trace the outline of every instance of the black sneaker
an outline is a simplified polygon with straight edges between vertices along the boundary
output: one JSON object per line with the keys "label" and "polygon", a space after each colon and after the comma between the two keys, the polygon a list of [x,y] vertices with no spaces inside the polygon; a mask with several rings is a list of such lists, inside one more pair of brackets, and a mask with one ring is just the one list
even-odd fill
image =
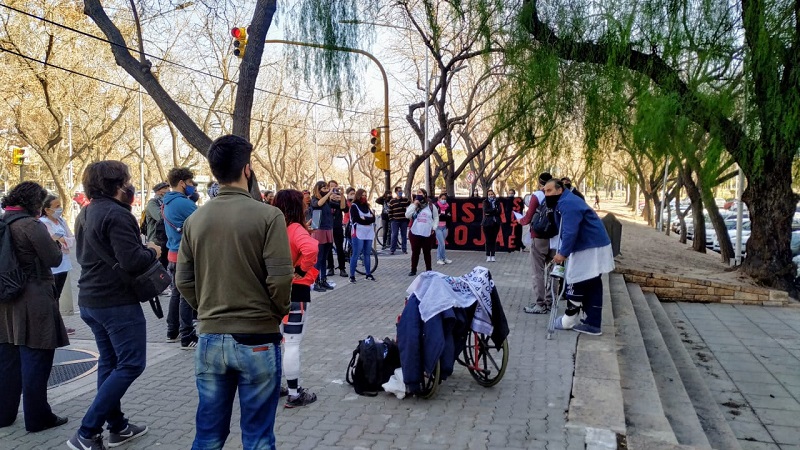
{"label": "black sneaker", "polygon": [[327,292],[327,289],[325,289],[318,284],[315,284],[313,288],[313,291],[318,292]]}
{"label": "black sneaker", "polygon": [[349,280],[350,283],[355,284],[356,282],[356,278],[354,277],[350,277]]}
{"label": "black sneaker", "polygon": [[106,450],[103,440],[102,433],[90,438],[83,438],[77,431],[74,436],[66,442],[68,447],[73,450]]}
{"label": "black sneaker", "polygon": [[181,343],[181,350],[195,350],[198,344],[198,338],[195,334],[189,341]]}
{"label": "black sneaker", "polygon": [[109,434],[109,447],[116,447],[122,445],[143,435],[148,432],[148,426],[137,426],[129,423],[124,429],[117,433],[111,432]]}
{"label": "black sneaker", "polygon": [[178,336],[170,336],[168,335],[166,339],[167,344],[168,343],[172,343],[176,342],[181,338]]}
{"label": "black sneaker", "polygon": [[304,406],[313,403],[317,400],[317,396],[314,394],[309,392],[304,389],[300,388],[297,396],[293,396],[289,395],[285,404],[285,408],[292,408]]}
{"label": "black sneaker", "polygon": [[334,273],[334,269],[328,269],[326,275],[329,276],[334,276],[335,272]]}
{"label": "black sneaker", "polygon": [[53,428],[58,427],[67,423],[69,418],[58,416],[53,413],[53,421],[48,425],[44,427],[37,429],[28,429],[27,426],[25,430],[32,433],[42,431]]}
{"label": "black sneaker", "polygon": [[288,388],[284,386],[281,386],[280,389],[280,393],[279,395],[280,397],[284,397],[288,396]]}
{"label": "black sneaker", "polygon": [[373,275],[370,274],[365,276],[366,280],[375,281],[376,281]]}
{"label": "black sneaker", "polygon": [[343,269],[339,269],[339,274],[341,277],[345,277],[345,278],[349,276],[345,270]]}
{"label": "black sneaker", "polygon": [[416,276],[417,272],[412,270],[412,271],[409,272],[408,276]]}
{"label": "black sneaker", "polygon": [[327,280],[323,280],[319,285],[323,288],[327,290],[332,290],[335,288],[327,282]]}

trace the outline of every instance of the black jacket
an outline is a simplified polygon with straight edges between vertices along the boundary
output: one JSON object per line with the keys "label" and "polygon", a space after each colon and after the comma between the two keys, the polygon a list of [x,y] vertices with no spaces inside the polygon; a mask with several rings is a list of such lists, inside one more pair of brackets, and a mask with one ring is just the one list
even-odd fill
{"label": "black jacket", "polygon": [[156,259],[155,251],[144,246],[141,241],[139,228],[136,219],[131,213],[131,207],[111,198],[102,197],[93,199],[91,203],[81,211],[76,220],[75,230],[77,259],[81,266],[79,305],[85,307],[99,308],[135,304],[140,303],[132,289],[113,268],[103,261],[95,249],[102,249],[119,263],[120,268],[134,277],[147,269]]}
{"label": "black jacket", "polygon": [[496,199],[494,203],[494,207],[492,207],[492,203],[487,198],[483,203],[483,212],[484,216],[481,225],[486,226],[500,225],[500,201]]}

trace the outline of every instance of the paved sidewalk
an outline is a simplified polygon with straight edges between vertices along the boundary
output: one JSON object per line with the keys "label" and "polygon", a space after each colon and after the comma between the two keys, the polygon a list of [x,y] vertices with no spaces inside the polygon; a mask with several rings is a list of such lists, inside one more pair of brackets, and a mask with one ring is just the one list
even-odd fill
{"label": "paved sidewalk", "polygon": [[664,307],[675,325],[700,372],[706,376],[706,383],[719,404],[743,450],[800,450],[800,348],[800,308],[792,307],[786,308],[715,304],[665,303]]}
{"label": "paved sidewalk", "polygon": [[[460,276],[479,264],[491,268],[510,325],[510,360],[504,379],[494,388],[484,388],[475,383],[466,369],[457,365],[454,375],[443,383],[434,399],[398,398],[385,393],[373,398],[357,396],[344,380],[344,372],[359,338],[371,334],[377,337],[395,336],[395,321],[403,306],[405,289],[412,280],[408,275],[410,255],[381,256],[374,283],[359,278],[358,284],[350,285],[346,278],[334,277],[338,285],[335,291],[314,295],[309,310],[309,325],[302,346],[302,385],[319,395],[316,404],[296,409],[279,408],[276,423],[277,447],[297,449],[583,449],[584,437],[574,430],[564,428],[571,388],[577,333],[560,332],[553,341],[545,340],[548,315],[529,315],[521,311],[531,298],[529,253],[498,254],[496,263],[487,263],[480,252],[447,252],[454,264],[434,267],[437,271]],[[193,352],[178,350],[179,344],[167,344],[165,321],[153,318],[148,305],[148,367],[123,398],[123,409],[134,423],[149,425],[150,433],[124,448],[186,449],[192,445],[197,398],[193,369]],[[71,421],[63,427],[34,434],[26,433],[20,419],[13,426],[0,429],[0,449],[66,448],[64,442],[74,433],[94,394],[94,374],[49,391],[55,413],[68,416]],[[77,328],[72,347],[94,350],[91,333],[77,316],[64,317],[67,326]],[[226,449],[242,448],[236,407]]]}

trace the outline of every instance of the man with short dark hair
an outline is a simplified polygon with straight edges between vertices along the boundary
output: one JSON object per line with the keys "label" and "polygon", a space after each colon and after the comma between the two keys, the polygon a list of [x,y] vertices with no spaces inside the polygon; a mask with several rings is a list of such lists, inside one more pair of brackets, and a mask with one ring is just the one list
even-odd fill
{"label": "man with short dark hair", "polygon": [[214,140],[208,152],[208,160],[212,172],[220,184],[219,195],[185,221],[178,259],[176,285],[199,317],[199,340],[195,362],[199,402],[196,415],[196,432],[193,448],[222,449],[229,433],[233,402],[238,389],[241,413],[242,444],[245,449],[275,449],[274,423],[280,394],[281,362],[280,320],[289,312],[291,285],[294,273],[284,216],[278,208],[253,200],[248,191],[248,182],[253,176],[250,161],[253,146],[242,137],[227,135]]}
{"label": "man with short dark hair", "polygon": [[[557,319],[556,329],[572,329],[578,332],[593,335],[602,335],[601,327],[603,302],[602,275],[615,269],[611,243],[604,225],[595,212],[585,201],[579,198],[554,179],[545,184],[544,191],[546,204],[555,211],[555,222],[560,224],[559,243],[553,261],[560,265],[569,259],[565,272],[567,307],[565,314]],[[584,312],[585,318],[581,319],[580,310]]]}
{"label": "man with short dark hair", "polygon": [[408,236],[407,232],[409,220],[405,215],[406,210],[410,204],[410,200],[405,197],[401,187],[397,185],[395,192],[396,197],[389,201],[389,214],[391,222],[391,242],[390,253],[392,256],[400,245],[403,253],[407,254],[407,244]]}
{"label": "man with short dark hair", "polygon": [[180,339],[182,350],[194,350],[197,344],[197,338],[193,323],[195,314],[175,287],[175,275],[178,252],[182,238],[182,230],[185,220],[197,210],[197,206],[189,197],[196,193],[196,187],[193,181],[193,172],[187,168],[172,168],[167,175],[172,191],[165,194],[163,201],[163,215],[167,237],[168,259],[168,270],[173,278],[172,290],[167,317],[167,342],[174,342]]}
{"label": "man with short dark hair", "polygon": [[575,195],[580,198],[580,199],[585,201],[585,197],[584,196],[577,188],[572,185],[571,180],[569,177],[564,177],[559,181],[561,181],[563,188],[568,190]]}
{"label": "man with short dark hair", "polygon": [[[552,304],[552,294],[545,289],[546,284],[545,281],[544,269],[546,262],[552,259],[555,252],[551,248],[551,238],[538,238],[531,225],[530,233],[533,239],[530,251],[531,255],[532,273],[533,300],[529,305],[524,308],[524,312],[534,314],[547,314]],[[544,203],[545,197],[543,189],[546,183],[552,179],[552,175],[547,172],[542,172],[539,177],[539,189],[530,196],[529,205],[529,209],[523,218],[518,221],[519,225],[522,226],[530,224],[536,211],[540,205]]]}

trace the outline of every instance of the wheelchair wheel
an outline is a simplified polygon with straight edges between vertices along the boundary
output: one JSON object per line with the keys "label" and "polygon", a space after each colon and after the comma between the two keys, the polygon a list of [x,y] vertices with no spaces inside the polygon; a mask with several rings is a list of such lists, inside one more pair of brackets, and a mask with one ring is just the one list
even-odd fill
{"label": "wheelchair wheel", "polygon": [[503,378],[508,362],[508,340],[506,339],[500,348],[496,349],[489,341],[489,337],[481,333],[471,332],[467,336],[467,341],[463,353],[464,362],[471,375],[481,386],[488,387],[496,385]]}
{"label": "wheelchair wheel", "polygon": [[[374,249],[370,249],[370,260],[371,266],[370,264],[371,273],[374,274],[378,266],[378,257],[376,252]],[[356,268],[356,272],[364,276],[366,273],[364,265],[363,256],[360,256],[357,262]]]}
{"label": "wheelchair wheel", "polygon": [[424,381],[423,382],[423,387],[421,391],[418,396],[424,399],[429,399],[433,397],[436,393],[438,389],[440,382],[440,362],[437,360],[434,370],[433,374],[423,374]]}

